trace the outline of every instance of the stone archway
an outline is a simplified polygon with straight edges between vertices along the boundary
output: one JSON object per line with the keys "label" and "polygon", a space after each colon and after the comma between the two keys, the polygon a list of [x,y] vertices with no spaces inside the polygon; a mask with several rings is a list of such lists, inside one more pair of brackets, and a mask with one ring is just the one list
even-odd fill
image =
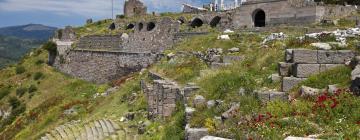
{"label": "stone archway", "polygon": [[191,27],[195,28],[196,27],[200,27],[205,23],[199,18],[194,18],[196,19],[192,20],[191,25]]}
{"label": "stone archway", "polygon": [[213,29],[214,28],[220,23],[221,19],[221,17],[220,16],[216,16],[211,20],[210,25]]}
{"label": "stone archway", "polygon": [[135,25],[132,23],[131,23],[126,26],[126,30],[133,29],[134,29]]}
{"label": "stone archway", "polygon": [[147,24],[147,31],[149,31],[153,30],[156,26],[154,22],[150,22],[148,23]]}
{"label": "stone archway", "polygon": [[265,11],[261,9],[258,9],[254,11],[253,14],[253,18],[254,26],[257,27],[265,27],[266,23],[266,15]]}

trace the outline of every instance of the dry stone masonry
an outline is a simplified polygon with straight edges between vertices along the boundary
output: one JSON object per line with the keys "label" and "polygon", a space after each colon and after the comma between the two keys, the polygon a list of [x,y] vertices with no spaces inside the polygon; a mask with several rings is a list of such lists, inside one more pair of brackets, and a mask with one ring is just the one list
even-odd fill
{"label": "dry stone masonry", "polygon": [[299,49],[287,49],[285,52],[285,62],[280,62],[278,66],[279,75],[283,77],[282,84],[282,91],[287,92],[292,89],[292,87],[305,80],[310,76],[314,74],[320,73],[338,66],[341,66],[345,64],[350,62],[355,56],[354,52],[350,50],[321,50]]}

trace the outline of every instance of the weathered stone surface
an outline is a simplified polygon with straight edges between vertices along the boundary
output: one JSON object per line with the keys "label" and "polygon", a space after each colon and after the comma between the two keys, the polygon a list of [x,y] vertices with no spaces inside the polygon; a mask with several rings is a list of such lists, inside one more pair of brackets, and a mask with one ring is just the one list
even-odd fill
{"label": "weathered stone surface", "polygon": [[211,136],[205,136],[200,139],[201,140],[232,140],[230,139],[224,138]]}
{"label": "weathered stone surface", "polygon": [[285,52],[285,61],[289,63],[293,62],[292,61],[293,55],[293,49],[286,49]]}
{"label": "weathered stone surface", "polygon": [[216,103],[215,100],[210,100],[208,101],[207,102],[207,108],[211,108],[215,106]]}
{"label": "weathered stone surface", "polygon": [[309,87],[305,86],[301,86],[300,92],[302,97],[311,97],[316,96],[322,93],[320,92],[323,92],[323,90]]}
{"label": "weathered stone surface", "polygon": [[235,47],[227,50],[231,53],[238,52],[240,51],[240,49]]}
{"label": "weathered stone surface", "polygon": [[301,82],[305,80],[306,80],[306,78],[302,78],[290,77],[284,77],[283,79],[282,86],[282,90],[283,92],[287,92],[289,91],[295,86]]}
{"label": "weathered stone surface", "polygon": [[328,93],[333,94],[334,94],[339,90],[338,85],[328,85]]}
{"label": "weathered stone surface", "polygon": [[186,107],[185,110],[186,121],[189,122],[193,114],[196,110],[195,108],[190,107]]}
{"label": "weathered stone surface", "polygon": [[329,50],[333,47],[331,47],[330,44],[326,43],[312,43],[311,46],[313,46],[317,48],[318,49],[325,50]]}
{"label": "weathered stone surface", "polygon": [[277,82],[281,81],[281,77],[282,78],[279,74],[272,74],[270,77],[272,82]]}
{"label": "weathered stone surface", "polygon": [[351,50],[343,50],[331,51],[319,50],[318,53],[318,63],[323,64],[344,64],[348,61],[349,61],[356,56],[355,55]]}
{"label": "weathered stone surface", "polygon": [[190,84],[189,86],[189,84],[185,86],[183,90],[184,92],[184,97],[186,102],[188,102],[189,99],[193,94],[194,93],[200,89],[201,88],[195,85]]}
{"label": "weathered stone surface", "polygon": [[351,73],[351,79],[354,80],[357,78],[360,78],[360,65],[357,65],[353,71]]}
{"label": "weathered stone surface", "polygon": [[208,129],[206,128],[190,128],[188,125],[185,129],[185,140],[199,140],[203,137],[207,135],[208,135]]}
{"label": "weathered stone surface", "polygon": [[288,100],[288,97],[286,93],[285,92],[269,91],[258,91],[257,94],[258,98],[264,103],[271,101],[277,100],[281,100],[286,101]]}
{"label": "weathered stone surface", "polygon": [[289,63],[281,62],[278,64],[278,71],[280,76],[289,76],[291,75],[291,71],[293,66],[293,63]]}
{"label": "weathered stone surface", "polygon": [[222,113],[221,117],[223,120],[226,119],[236,116],[239,110],[240,106],[240,105],[238,102],[237,104],[233,104],[230,109],[223,113]]}
{"label": "weathered stone surface", "polygon": [[291,62],[298,63],[317,63],[317,52],[318,54],[317,50],[300,49],[294,49],[293,52],[293,56],[292,60],[294,60]]}
{"label": "weathered stone surface", "polygon": [[193,101],[193,103],[194,107],[198,107],[204,105],[205,105],[206,100],[203,96],[199,95],[196,95]]}
{"label": "weathered stone surface", "polygon": [[129,1],[125,1],[124,8],[124,15],[127,17],[137,16],[146,15],[147,11],[147,8],[141,1],[137,0],[127,0]]}
{"label": "weathered stone surface", "polygon": [[316,74],[320,72],[320,64],[296,64],[295,67],[294,72],[294,76],[300,78],[306,78],[310,76],[311,75]]}

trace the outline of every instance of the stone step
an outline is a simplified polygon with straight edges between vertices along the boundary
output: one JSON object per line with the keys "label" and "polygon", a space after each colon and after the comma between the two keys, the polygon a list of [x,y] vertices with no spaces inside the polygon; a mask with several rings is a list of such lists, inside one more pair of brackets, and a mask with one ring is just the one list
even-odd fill
{"label": "stone step", "polygon": [[115,130],[120,130],[121,129],[117,123],[116,123],[112,120],[108,120],[111,124]]}
{"label": "stone step", "polygon": [[104,121],[107,128],[108,128],[109,132],[111,135],[115,133],[115,129],[113,127],[110,122],[104,119],[103,118],[103,123]]}
{"label": "stone step", "polygon": [[62,139],[66,139],[69,137],[67,135],[61,126],[57,127],[56,128],[57,133],[61,136]]}
{"label": "stone step", "polygon": [[108,128],[106,126],[105,122],[103,120],[99,120],[100,123],[103,131],[104,133],[105,138],[106,137],[110,136],[110,134]]}
{"label": "stone step", "polygon": [[62,139],[59,133],[55,130],[51,130],[50,134],[54,137],[54,139],[58,140]]}
{"label": "stone step", "polygon": [[68,128],[70,127],[66,124],[64,125],[63,126],[63,130],[64,130],[68,137],[68,139],[72,140],[76,138],[75,137],[73,131],[72,132],[71,128]]}
{"label": "stone step", "polygon": [[47,133],[46,135],[45,133],[45,138],[46,136],[48,140],[56,140],[51,134]]}
{"label": "stone step", "polygon": [[42,139],[40,140],[50,140],[45,136],[44,136],[40,138]]}
{"label": "stone step", "polygon": [[94,137],[94,139],[99,139],[99,134],[94,124],[92,122],[93,125],[91,127],[92,133]]}
{"label": "stone step", "polygon": [[95,123],[95,126],[97,130],[99,133],[99,139],[104,139],[105,135],[104,137],[104,133],[101,126],[100,122],[97,120],[93,123]]}
{"label": "stone step", "polygon": [[81,131],[77,129],[79,128],[75,125],[70,124],[66,124],[66,125],[70,131],[71,131],[73,135],[73,139],[75,139],[80,135],[79,131]]}
{"label": "stone step", "polygon": [[90,128],[89,124],[86,124],[85,127],[86,132],[87,140],[94,140],[94,137],[92,133],[91,126]]}
{"label": "stone step", "polygon": [[80,132],[80,134],[78,138],[80,140],[87,140],[87,136],[85,127],[83,127],[85,126],[81,127]]}

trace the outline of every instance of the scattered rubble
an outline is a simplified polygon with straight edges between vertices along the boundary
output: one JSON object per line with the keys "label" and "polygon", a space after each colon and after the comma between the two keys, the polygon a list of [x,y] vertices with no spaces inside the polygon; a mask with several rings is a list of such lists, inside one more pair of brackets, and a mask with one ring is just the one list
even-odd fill
{"label": "scattered rubble", "polygon": [[330,44],[326,43],[312,43],[311,46],[318,48],[316,49],[325,50],[331,50],[332,46],[331,48]]}
{"label": "scattered rubble", "polygon": [[300,93],[301,93],[301,97],[312,97],[316,96],[320,94],[325,90],[321,89],[318,89],[305,86],[301,86]]}
{"label": "scattered rubble", "polygon": [[229,35],[219,35],[217,38],[217,39],[222,40],[231,40]]}
{"label": "scattered rubble", "polygon": [[265,38],[262,43],[262,44],[266,44],[268,42],[275,40],[283,40],[287,38],[287,37],[284,33],[280,32],[281,33],[273,33]]}

